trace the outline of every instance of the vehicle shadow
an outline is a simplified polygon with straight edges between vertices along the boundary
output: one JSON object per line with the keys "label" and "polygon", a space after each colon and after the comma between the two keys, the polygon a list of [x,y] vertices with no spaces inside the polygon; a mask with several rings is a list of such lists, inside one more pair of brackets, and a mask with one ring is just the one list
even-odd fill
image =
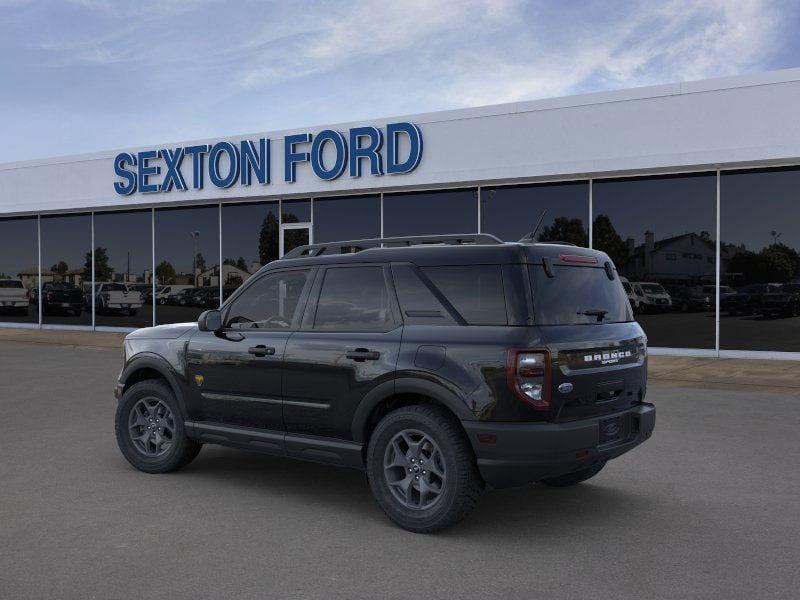
{"label": "vehicle shadow", "polygon": [[[535,530],[537,539],[543,540],[563,535],[565,530],[575,530],[603,523],[624,521],[629,517],[652,511],[652,499],[629,489],[621,490],[602,483],[602,472],[596,480],[568,488],[553,488],[538,484],[503,490],[487,490],[480,499],[477,507],[465,522],[439,535],[483,539],[495,538],[499,535],[515,537],[529,534]],[[382,513],[373,498],[365,475],[356,470],[217,447],[206,447],[197,459],[180,473],[201,478],[214,486],[223,485],[232,491],[238,488],[263,491],[267,503],[270,497],[290,498],[300,503],[323,502],[327,507],[374,522],[377,526],[397,529]]]}

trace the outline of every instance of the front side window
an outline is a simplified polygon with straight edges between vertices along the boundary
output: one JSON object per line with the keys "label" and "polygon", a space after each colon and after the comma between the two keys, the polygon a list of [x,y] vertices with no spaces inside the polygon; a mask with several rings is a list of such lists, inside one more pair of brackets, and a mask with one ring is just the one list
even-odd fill
{"label": "front side window", "polygon": [[393,323],[383,266],[368,267],[351,267],[331,268],[326,271],[320,295],[313,328],[319,330],[360,331],[386,331],[392,328]]}
{"label": "front side window", "polygon": [[226,327],[233,329],[257,329],[278,330],[290,328],[298,310],[299,301],[308,278],[309,272],[304,270],[269,274],[262,277],[250,286],[237,298],[232,303],[227,314]]}

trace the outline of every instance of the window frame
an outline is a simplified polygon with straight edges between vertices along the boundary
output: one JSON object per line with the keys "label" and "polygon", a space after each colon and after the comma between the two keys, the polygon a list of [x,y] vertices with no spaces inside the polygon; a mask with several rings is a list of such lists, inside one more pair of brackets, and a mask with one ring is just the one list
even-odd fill
{"label": "window frame", "polygon": [[[223,304],[220,310],[223,324],[222,332],[234,332],[242,334],[249,332],[257,332],[262,333],[296,331],[300,329],[300,324],[306,308],[311,289],[316,280],[318,267],[306,266],[296,266],[287,268],[273,269],[260,274],[253,275],[238,288]],[[302,291],[298,300],[298,305],[289,328],[275,329],[260,328],[256,329],[241,329],[228,327],[228,318],[232,307],[236,300],[252,286],[269,276],[305,271],[308,275]]]}
{"label": "window frame", "polygon": [[[313,285],[310,291],[300,326],[300,330],[317,334],[334,335],[346,333],[352,333],[375,334],[388,333],[395,330],[403,324],[396,292],[388,263],[361,263],[343,264],[339,263],[319,267],[314,279]],[[380,268],[382,273],[389,303],[390,324],[386,329],[315,329],[314,325],[322,289],[327,272],[332,269],[366,268]]]}

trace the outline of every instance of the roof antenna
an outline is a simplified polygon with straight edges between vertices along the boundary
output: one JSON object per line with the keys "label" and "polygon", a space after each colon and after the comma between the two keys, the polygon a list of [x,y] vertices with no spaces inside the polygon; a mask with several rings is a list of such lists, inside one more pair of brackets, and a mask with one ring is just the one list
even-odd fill
{"label": "roof antenna", "polygon": [[544,209],[534,229],[519,240],[519,243],[535,242],[535,236],[539,229],[544,218],[547,213],[547,209]]}

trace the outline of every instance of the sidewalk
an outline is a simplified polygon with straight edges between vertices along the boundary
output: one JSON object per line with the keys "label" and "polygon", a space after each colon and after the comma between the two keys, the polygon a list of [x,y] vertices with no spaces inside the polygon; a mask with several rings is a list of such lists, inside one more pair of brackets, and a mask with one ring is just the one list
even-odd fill
{"label": "sidewalk", "polygon": [[[649,356],[649,383],[675,387],[701,389],[746,390],[765,392],[778,392],[800,396],[800,362],[794,361],[751,359],[731,359]],[[72,347],[78,346],[110,351],[120,351],[125,333],[78,331],[0,328],[0,342],[14,342],[30,344],[56,345]]]}

